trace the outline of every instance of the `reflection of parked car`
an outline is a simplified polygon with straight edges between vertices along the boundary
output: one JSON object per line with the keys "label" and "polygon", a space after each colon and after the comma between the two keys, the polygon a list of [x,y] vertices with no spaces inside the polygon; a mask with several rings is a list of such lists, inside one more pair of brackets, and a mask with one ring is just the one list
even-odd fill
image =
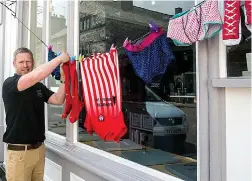
{"label": "reflection of parked car", "polygon": [[169,137],[178,141],[177,143],[173,140],[174,144],[184,144],[189,128],[188,121],[187,121],[185,113],[181,110],[173,105],[165,101],[156,94],[149,88],[145,86],[145,96],[144,100],[140,100],[134,99],[134,95],[124,95],[127,96],[127,100],[123,99],[123,110],[128,119],[128,122],[130,129],[138,129],[140,132],[143,131],[151,132],[154,137],[158,138],[164,142],[159,144],[165,144],[166,141],[168,141]]}

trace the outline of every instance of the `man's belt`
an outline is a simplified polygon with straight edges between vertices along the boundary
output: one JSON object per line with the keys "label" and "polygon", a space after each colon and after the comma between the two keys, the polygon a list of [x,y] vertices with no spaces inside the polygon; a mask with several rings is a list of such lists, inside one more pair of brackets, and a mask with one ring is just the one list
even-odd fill
{"label": "man's belt", "polygon": [[40,146],[44,143],[40,142],[36,144],[24,145],[16,145],[8,144],[8,150],[21,151],[27,149],[27,150],[36,149],[40,147]]}

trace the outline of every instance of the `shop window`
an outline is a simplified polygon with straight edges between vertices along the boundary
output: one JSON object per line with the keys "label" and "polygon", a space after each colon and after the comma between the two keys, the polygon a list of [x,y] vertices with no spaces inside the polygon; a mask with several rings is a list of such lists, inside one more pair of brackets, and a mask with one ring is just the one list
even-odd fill
{"label": "shop window", "polygon": [[43,22],[43,17],[44,1],[42,0],[38,0],[37,3],[37,9],[36,24],[35,22],[36,26],[35,32],[39,39],[38,39],[36,37],[35,42],[35,49],[34,55],[35,65],[36,67],[44,63],[44,60],[42,60],[42,51],[44,47],[40,40],[38,40],[41,39],[42,39]]}
{"label": "shop window", "polygon": [[[80,31],[80,51],[83,52],[85,57],[90,56],[94,50],[99,53],[108,52],[112,44],[117,47],[119,58],[122,93],[122,100],[124,119],[128,132],[122,137],[120,144],[113,142],[104,142],[95,132],[92,136],[88,134],[85,127],[86,109],[82,110],[78,123],[79,127],[78,134],[78,141],[109,152],[115,155],[120,156],[143,165],[160,171],[181,178],[187,177],[190,180],[196,180],[197,146],[197,121],[196,98],[196,65],[195,44],[191,46],[176,46],[171,39],[167,40],[176,59],[166,69],[165,73],[161,76],[156,76],[151,83],[147,84],[136,74],[137,70],[133,66],[128,56],[122,47],[123,43],[127,37],[135,42],[140,42],[150,30],[149,25],[150,19],[163,28],[165,36],[167,34],[167,30],[169,18],[175,14],[191,9],[194,5],[194,1],[105,1],[80,1],[80,17],[88,18],[84,22],[84,31]],[[93,29],[88,29],[90,26],[89,20],[91,15]],[[188,167],[183,166],[182,162],[187,164]]]}
{"label": "shop window", "polygon": [[[62,51],[66,51],[67,39],[67,31],[66,16],[67,14],[66,9],[67,5],[67,1],[56,0],[52,0],[52,11],[51,16],[50,33],[51,37],[50,38],[50,44],[53,45],[53,52],[58,53]],[[64,136],[66,136],[66,121],[61,118],[63,111],[64,106],[62,105],[48,105],[48,130],[57,134]],[[48,78],[48,87],[52,90],[56,92],[59,88],[60,82],[50,75]]]}
{"label": "shop window", "polygon": [[[229,40],[224,43],[228,46],[226,47],[227,57],[227,76],[230,77],[251,78],[251,67],[252,63],[251,62],[251,23],[249,26],[247,23],[247,16],[245,8],[244,3],[245,2],[241,1],[240,8],[240,20],[241,26],[238,28],[240,28],[239,39],[233,40]],[[235,26],[231,26],[230,30],[233,30],[231,29]],[[229,23],[231,22],[226,22]]]}

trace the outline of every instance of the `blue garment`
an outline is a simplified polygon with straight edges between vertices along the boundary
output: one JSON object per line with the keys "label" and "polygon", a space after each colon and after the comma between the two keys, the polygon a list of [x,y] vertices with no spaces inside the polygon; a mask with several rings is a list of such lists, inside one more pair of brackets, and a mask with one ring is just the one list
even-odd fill
{"label": "blue garment", "polygon": [[[169,44],[168,39],[164,33],[162,33],[156,38],[154,40],[152,39],[150,43],[146,44],[146,42],[148,42],[150,38],[146,36],[144,44],[129,45],[132,46],[139,46],[138,50],[132,51],[134,50],[129,47],[127,49],[127,46],[124,47],[125,51],[129,58],[137,75],[147,84],[151,83],[153,79],[155,76],[164,74],[168,65],[174,60],[175,60],[175,57],[171,49]],[[142,51],[141,49],[142,46]]]}
{"label": "blue garment", "polygon": [[[60,80],[60,65],[56,67],[56,68],[51,74],[56,80]],[[57,54],[56,53],[51,50],[53,49],[49,49],[48,52],[48,61],[50,61],[54,59],[56,56],[57,58]]]}

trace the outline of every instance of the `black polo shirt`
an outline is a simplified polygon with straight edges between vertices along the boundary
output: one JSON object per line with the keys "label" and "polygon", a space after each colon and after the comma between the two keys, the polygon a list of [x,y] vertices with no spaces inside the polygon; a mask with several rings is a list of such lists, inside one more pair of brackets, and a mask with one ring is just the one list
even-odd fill
{"label": "black polo shirt", "polygon": [[38,142],[43,142],[45,139],[45,130],[44,107],[44,102],[47,102],[51,95],[54,93],[41,83],[40,82],[29,88],[23,91],[18,91],[17,86],[18,81],[21,76],[16,74],[14,76],[6,79],[3,84],[2,91],[2,96],[5,108],[6,116],[6,124],[7,126],[6,131],[3,136],[3,141],[7,143],[18,144],[34,144]]}

